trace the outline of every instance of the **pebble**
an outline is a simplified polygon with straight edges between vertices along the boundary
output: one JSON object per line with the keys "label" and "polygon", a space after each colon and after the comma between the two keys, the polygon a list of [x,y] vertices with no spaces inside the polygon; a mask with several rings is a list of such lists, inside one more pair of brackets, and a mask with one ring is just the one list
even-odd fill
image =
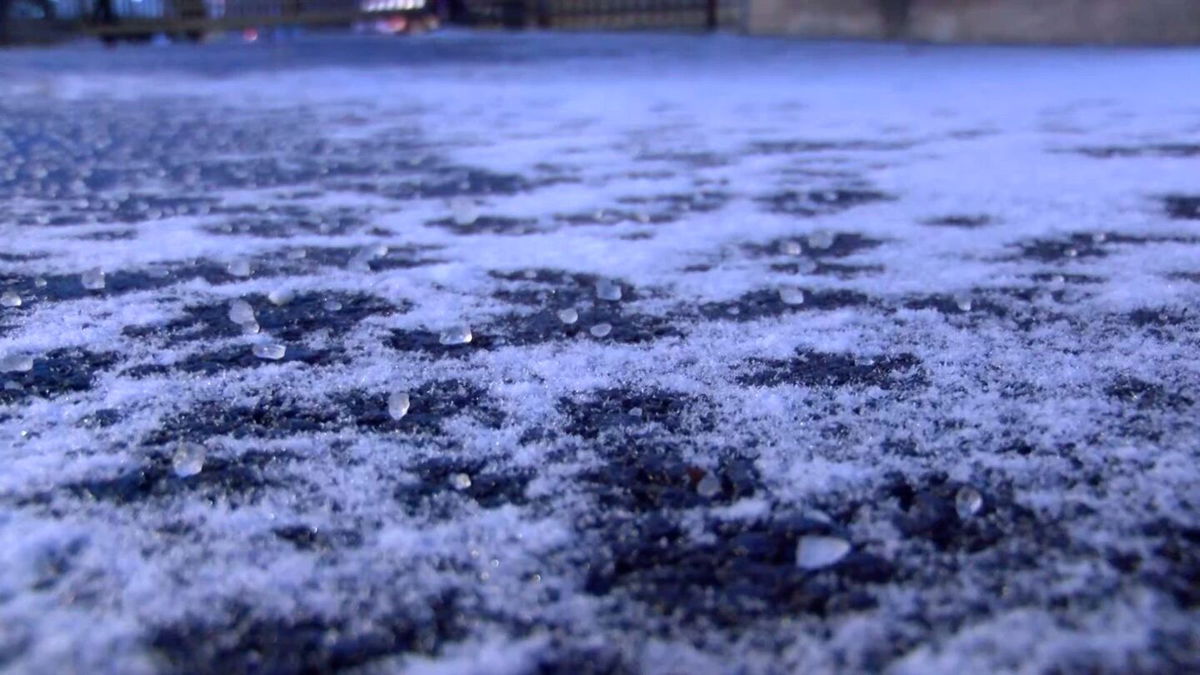
{"label": "pebble", "polygon": [[604,338],[610,334],[612,330],[611,324],[607,323],[600,323],[593,326],[589,329],[589,333],[596,338]]}
{"label": "pebble", "polygon": [[17,373],[30,372],[33,368],[33,356],[15,354],[0,358],[0,372],[10,372]]}
{"label": "pebble", "polygon": [[234,323],[240,325],[256,322],[256,317],[253,308],[248,302],[242,299],[236,299],[230,302],[228,314],[229,319]]}
{"label": "pebble", "polygon": [[562,323],[568,325],[575,324],[578,320],[579,316],[577,310],[573,308],[568,308],[557,311],[557,316]]}
{"label": "pebble", "polygon": [[797,546],[796,557],[796,565],[802,569],[813,570],[824,568],[835,564],[847,555],[851,548],[850,543],[839,537],[816,535],[807,535],[800,538]]}
{"label": "pebble", "polygon": [[719,495],[722,488],[720,479],[711,473],[707,473],[696,485],[696,492],[703,498],[710,499]]}
{"label": "pebble", "polygon": [[103,290],[106,285],[106,274],[101,268],[94,268],[81,274],[81,282],[84,288],[88,290]]}
{"label": "pebble", "polygon": [[473,334],[469,326],[465,325],[459,325],[448,328],[441,333],[439,337],[439,343],[444,346],[462,345],[472,342],[473,338]]}
{"label": "pebble", "polygon": [[202,471],[207,453],[206,448],[200,444],[185,441],[178,444],[172,458],[172,465],[173,471],[177,477],[184,478],[196,475]]}
{"label": "pebble", "polygon": [[955,506],[958,516],[962,521],[972,517],[978,513],[982,507],[983,499],[982,494],[977,490],[970,486],[963,486],[957,492],[955,498]]}
{"label": "pebble", "polygon": [[470,476],[464,473],[458,473],[451,476],[450,480],[451,484],[455,489],[462,490],[466,490],[472,486],[472,481]]}
{"label": "pebble", "polygon": [[233,276],[240,277],[248,277],[252,275],[253,270],[249,261],[245,260],[236,260],[229,263],[226,268],[228,273]]}
{"label": "pebble", "polygon": [[22,306],[22,298],[15,292],[11,291],[7,291],[0,296],[0,306],[14,308]]}
{"label": "pebble", "polygon": [[612,280],[604,279],[597,281],[595,287],[596,297],[602,300],[611,301],[618,301],[622,299],[622,290],[620,285]]}
{"label": "pebble", "polygon": [[781,301],[786,304],[794,306],[804,304],[805,300],[805,295],[803,289],[786,286],[779,289],[778,293]]}
{"label": "pebble", "polygon": [[267,360],[281,360],[286,354],[286,346],[276,343],[255,344],[252,349],[254,355],[259,358]]}
{"label": "pebble", "polygon": [[295,296],[294,290],[286,289],[276,289],[268,292],[268,300],[277,306],[282,306],[287,304],[293,300]]}
{"label": "pebble", "polygon": [[394,420],[398,421],[407,415],[410,408],[410,397],[408,392],[402,391],[390,393],[388,400],[388,410],[389,414]]}

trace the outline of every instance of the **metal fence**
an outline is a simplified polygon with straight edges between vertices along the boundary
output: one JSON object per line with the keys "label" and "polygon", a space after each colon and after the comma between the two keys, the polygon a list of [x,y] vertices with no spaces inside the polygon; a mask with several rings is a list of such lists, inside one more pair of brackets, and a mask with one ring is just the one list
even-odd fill
{"label": "metal fence", "polygon": [[659,28],[712,29],[738,22],[737,4],[715,0],[0,0],[0,45],[50,41],[85,33],[108,39],[143,39],[158,35],[195,38],[216,32],[286,25],[329,26],[378,25],[398,31],[430,27],[444,20],[481,27],[587,29]]}

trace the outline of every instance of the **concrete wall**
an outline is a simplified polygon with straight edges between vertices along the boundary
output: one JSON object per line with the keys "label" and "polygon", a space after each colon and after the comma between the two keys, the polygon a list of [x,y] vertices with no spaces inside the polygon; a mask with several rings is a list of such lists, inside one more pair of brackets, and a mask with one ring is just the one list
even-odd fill
{"label": "concrete wall", "polygon": [[1072,43],[1200,43],[1200,0],[747,0],[746,28],[751,33],[864,38],[898,37],[928,41]]}

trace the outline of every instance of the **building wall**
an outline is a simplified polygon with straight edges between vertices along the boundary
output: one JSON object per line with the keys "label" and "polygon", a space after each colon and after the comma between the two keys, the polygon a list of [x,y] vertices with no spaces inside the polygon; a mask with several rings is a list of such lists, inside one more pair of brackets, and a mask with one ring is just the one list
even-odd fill
{"label": "building wall", "polygon": [[[746,27],[751,33],[866,38],[893,36],[930,41],[1089,43],[1200,43],[1200,0],[906,0],[748,0]],[[908,5],[906,19],[896,19],[905,15],[904,6]]]}

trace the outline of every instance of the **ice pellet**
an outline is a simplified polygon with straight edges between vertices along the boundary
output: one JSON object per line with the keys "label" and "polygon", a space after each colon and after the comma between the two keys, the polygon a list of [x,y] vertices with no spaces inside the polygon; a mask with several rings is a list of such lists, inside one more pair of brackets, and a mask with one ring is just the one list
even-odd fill
{"label": "ice pellet", "polygon": [[294,290],[286,289],[276,289],[268,292],[268,300],[277,306],[282,306],[287,304],[293,300],[295,296]]}
{"label": "ice pellet", "polygon": [[265,343],[254,345],[252,349],[254,355],[261,359],[272,360],[278,360],[284,358],[286,351],[286,346],[278,343]]}
{"label": "ice pellet", "polygon": [[460,197],[451,200],[450,206],[454,223],[460,226],[468,226],[476,222],[479,216],[478,210],[473,201],[468,198]]}
{"label": "ice pellet", "polygon": [[16,292],[10,291],[5,291],[0,297],[0,306],[13,308],[22,306],[22,298]]}
{"label": "ice pellet", "polygon": [[254,319],[240,324],[239,325],[244,335],[255,335],[261,333],[261,327]]}
{"label": "ice pellet", "polygon": [[471,477],[464,473],[458,473],[451,476],[450,482],[453,487],[458,490],[465,490],[471,487],[472,483]]}
{"label": "ice pellet", "polygon": [[356,271],[371,272],[370,262],[376,257],[370,249],[365,249],[356,253],[347,263],[347,268]]}
{"label": "ice pellet", "polygon": [[37,277],[34,281],[35,287],[39,288],[43,288],[48,285],[48,281],[43,277]]}
{"label": "ice pellet", "polygon": [[612,280],[604,279],[597,281],[595,287],[596,297],[602,300],[611,301],[619,301],[622,297],[622,290],[620,285]]}
{"label": "ice pellet", "polygon": [[796,557],[796,565],[802,569],[811,570],[820,569],[835,564],[844,557],[850,551],[851,547],[849,542],[839,537],[818,535],[807,535],[800,538],[797,546]]}
{"label": "ice pellet", "polygon": [[980,492],[971,486],[963,486],[957,492],[955,498],[955,506],[958,516],[962,521],[972,517],[978,513],[982,506],[983,498]]}
{"label": "ice pellet", "polygon": [[795,240],[785,240],[780,245],[780,249],[783,254],[794,256],[802,256],[803,250],[801,243]]}
{"label": "ice pellet", "polygon": [[803,290],[796,287],[786,286],[780,288],[778,292],[781,301],[788,305],[802,305],[805,301],[805,295]]}
{"label": "ice pellet", "polygon": [[104,271],[99,268],[94,268],[81,274],[81,282],[84,288],[88,290],[103,290],[106,285],[106,276]]}
{"label": "ice pellet", "polygon": [[707,473],[696,485],[696,491],[699,496],[709,499],[718,496],[721,492],[721,480],[711,473]]}
{"label": "ice pellet", "polygon": [[817,230],[807,235],[807,241],[810,247],[814,249],[821,250],[828,249],[834,244],[835,238],[834,234],[826,230]]}
{"label": "ice pellet", "polygon": [[612,330],[611,324],[607,323],[600,323],[593,326],[589,329],[589,333],[596,338],[604,338],[610,334]]}
{"label": "ice pellet", "polygon": [[306,250],[302,248],[299,248],[288,251],[286,255],[288,259],[293,260],[301,260],[306,258],[307,254]]}
{"label": "ice pellet", "polygon": [[240,325],[257,321],[252,307],[247,301],[240,299],[236,299],[230,302],[228,314],[229,319],[234,323]]}
{"label": "ice pellet", "polygon": [[963,295],[959,295],[954,298],[955,304],[959,311],[964,312],[970,312],[973,307],[973,303],[970,297]]}
{"label": "ice pellet", "polygon": [[473,339],[473,335],[469,326],[465,325],[457,325],[446,329],[439,335],[439,343],[444,346],[462,345],[470,343]]}
{"label": "ice pellet", "polygon": [[241,259],[230,262],[227,266],[227,271],[230,275],[238,277],[247,277],[251,276],[253,271],[250,263],[248,260]]}
{"label": "ice pellet", "polygon": [[818,267],[817,262],[806,256],[797,259],[796,264],[797,272],[801,274],[809,274],[816,271]]}
{"label": "ice pellet", "polygon": [[20,373],[32,371],[34,358],[27,355],[13,354],[0,359],[0,372],[9,372]]}
{"label": "ice pellet", "polygon": [[331,299],[327,300],[323,303],[323,307],[326,311],[333,312],[340,311],[343,307],[342,303],[336,300]]}
{"label": "ice pellet", "polygon": [[410,406],[410,397],[408,392],[400,391],[389,394],[388,402],[388,410],[389,414],[394,420],[398,421],[405,417],[409,410]]}
{"label": "ice pellet", "polygon": [[184,478],[196,475],[202,471],[206,458],[207,452],[205,447],[201,444],[188,442],[179,442],[172,457],[172,469],[176,476]]}
{"label": "ice pellet", "polygon": [[579,316],[577,311],[573,308],[568,308],[557,311],[557,315],[559,319],[563,324],[570,325],[575,324],[578,320]]}

